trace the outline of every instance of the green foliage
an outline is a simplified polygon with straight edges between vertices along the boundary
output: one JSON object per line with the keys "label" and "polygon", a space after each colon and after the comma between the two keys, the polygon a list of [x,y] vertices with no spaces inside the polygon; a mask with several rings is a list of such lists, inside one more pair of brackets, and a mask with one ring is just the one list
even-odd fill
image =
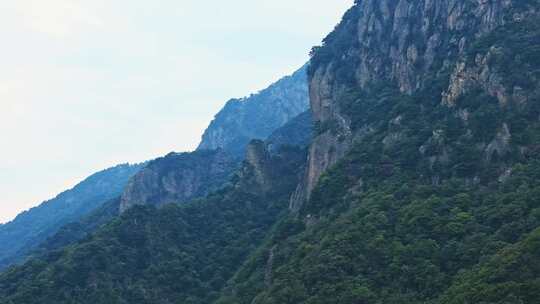
{"label": "green foliage", "polygon": [[110,168],[94,174],[87,178],[72,189],[65,191],[54,198],[41,204],[41,205],[21,214],[11,222],[0,226],[0,271],[11,265],[24,261],[37,247],[49,238],[54,236],[63,226],[73,222],[76,222],[98,210],[108,201],[120,195],[129,179],[142,168],[145,164],[129,165],[125,164]]}
{"label": "green foliage", "polygon": [[305,158],[304,150],[296,148],[285,147],[270,159],[275,188],[265,193],[253,193],[253,189],[243,188],[243,180],[254,180],[253,172],[246,171],[238,177],[236,183],[201,200],[181,205],[168,205],[158,209],[151,207],[134,207],[87,238],[60,251],[54,251],[40,259],[36,259],[20,267],[15,267],[0,275],[0,303],[194,303],[209,303],[217,297],[218,293],[237,270],[264,239],[270,229],[287,206],[287,200],[295,185],[299,166],[298,161]]}
{"label": "green foliage", "polygon": [[282,202],[276,205],[249,195],[236,194],[227,198],[218,194],[206,200],[183,207],[171,205],[159,210],[140,207],[135,208],[88,240],[67,249],[59,255],[45,260],[47,266],[31,263],[7,272],[0,278],[1,303],[107,303],[110,299],[119,299],[117,303],[208,303],[216,294],[251,250],[258,244],[285,204]]}
{"label": "green foliage", "polygon": [[[460,280],[488,280],[476,283],[488,293],[502,284],[479,269],[487,267],[500,273],[501,280],[511,282],[491,299],[503,299],[509,295],[530,304],[537,293],[539,275],[538,266],[538,251],[527,253],[526,258],[504,264],[497,262],[498,256],[513,250],[516,242],[523,243],[537,251],[538,230],[532,238],[523,238],[540,225],[540,188],[536,182],[540,169],[540,161],[533,161],[525,165],[515,165],[513,176],[503,184],[467,187],[463,180],[449,180],[438,186],[427,185],[416,179],[396,180],[390,179],[353,196],[342,192],[339,188],[325,187],[329,193],[321,198],[313,199],[310,204],[323,200],[329,202],[325,209],[319,212],[314,223],[302,229],[283,229],[280,237],[266,248],[275,247],[271,286],[263,286],[247,288],[242,283],[262,275],[261,271],[268,271],[264,264],[248,264],[236,281],[242,288],[235,289],[236,298],[230,303],[251,303],[256,295],[257,303],[383,303],[447,303],[447,298],[456,299],[453,293],[461,293],[468,301],[454,300],[450,303],[478,303],[475,286],[468,283],[459,284]],[[337,179],[332,183],[323,179],[325,185],[341,184],[340,176],[330,173],[325,179]],[[510,283],[517,279],[524,293],[515,291]],[[330,209],[331,203],[340,200],[342,204]],[[515,265],[530,269],[522,273]],[[470,269],[472,278],[461,273]],[[314,212],[316,205],[309,208],[309,214]],[[484,266],[484,261],[496,260]],[[460,290],[465,286],[470,294]],[[452,295],[439,298],[443,293]],[[347,167],[344,163],[337,168]],[[483,275],[477,279],[476,273]]]}
{"label": "green foliage", "polygon": [[469,61],[473,61],[477,55],[485,55],[490,51],[489,64],[493,66],[497,66],[497,70],[504,76],[507,88],[511,90],[515,86],[519,86],[525,89],[533,89],[535,81],[540,75],[540,27],[538,18],[529,18],[519,22],[513,22],[494,31],[485,37],[476,42],[469,53]]}
{"label": "green foliage", "polygon": [[496,304],[511,303],[536,303],[540,297],[540,229],[536,229],[523,240],[516,244],[503,249],[490,259],[469,271],[461,274],[453,285],[441,299],[440,304],[481,303],[492,303]]}
{"label": "green foliage", "polygon": [[320,66],[328,64],[331,61],[340,58],[340,64],[336,66],[335,73],[337,79],[345,83],[354,84],[355,80],[354,73],[355,73],[352,62],[356,59],[353,57],[341,58],[342,54],[346,54],[348,50],[350,50],[358,46],[357,33],[357,24],[349,20],[355,20],[354,16],[358,16],[360,12],[358,8],[355,6],[348,11],[347,11],[342,21],[335,30],[326,37],[323,41],[323,46],[318,46],[313,48],[310,54],[311,58],[308,74],[312,76],[313,72]]}
{"label": "green foliage", "polygon": [[[485,37],[470,50],[471,58],[484,54],[496,44],[497,53],[488,66],[501,75],[508,91],[519,85],[527,97],[526,103],[510,102],[504,106],[482,87],[472,88],[451,107],[441,103],[441,93],[448,88],[449,71],[433,75],[425,88],[410,95],[401,94],[391,82],[372,83],[364,90],[343,80],[337,80],[349,88],[336,98],[341,112],[346,115],[358,137],[346,157],[321,177],[309,200],[298,214],[291,216],[291,224],[303,220],[304,226],[281,225],[274,235],[280,235],[263,246],[240,271],[222,297],[224,303],[258,304],[303,303],[307,304],[408,303],[452,304],[466,303],[538,303],[540,283],[539,255],[540,199],[539,115],[538,80],[535,71],[540,67],[537,60],[540,29],[538,21],[512,23]],[[350,45],[335,42],[354,33],[346,21],[337,28],[340,33],[329,36],[328,43],[314,51],[314,67],[329,60],[336,71],[350,63],[340,59]],[[505,124],[511,133],[509,142],[503,142],[500,135]],[[318,125],[320,132],[331,130],[330,126]],[[494,152],[487,149],[489,145],[499,147]]]}

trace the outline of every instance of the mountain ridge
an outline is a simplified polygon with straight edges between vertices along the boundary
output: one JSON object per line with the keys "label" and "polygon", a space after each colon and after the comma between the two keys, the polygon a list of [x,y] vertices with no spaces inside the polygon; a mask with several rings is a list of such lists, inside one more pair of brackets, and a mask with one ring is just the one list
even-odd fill
{"label": "mountain ridge", "polygon": [[253,139],[265,140],[274,131],[295,117],[308,109],[307,64],[290,76],[286,76],[275,83],[257,93],[241,99],[230,99],[215,117],[203,134],[197,150],[212,150],[220,148],[241,159],[248,143]]}
{"label": "mountain ridge", "polygon": [[90,176],[69,190],[64,191],[53,199],[44,202],[38,206],[20,214],[12,221],[0,226],[0,268],[5,267],[23,257],[48,237],[53,235],[64,225],[77,220],[90,213],[108,200],[120,194],[128,179],[144,165],[140,164],[136,165],[123,164],[100,171]]}

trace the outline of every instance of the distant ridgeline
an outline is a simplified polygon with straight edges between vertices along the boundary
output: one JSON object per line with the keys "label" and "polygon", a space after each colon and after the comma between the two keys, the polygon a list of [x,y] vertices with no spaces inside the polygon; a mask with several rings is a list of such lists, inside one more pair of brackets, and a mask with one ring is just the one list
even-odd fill
{"label": "distant ridgeline", "polygon": [[[151,164],[130,182],[130,193],[102,208],[132,201],[123,212],[75,244],[63,248],[59,237],[56,249],[0,274],[0,304],[66,303],[91,304],[127,303],[254,304],[417,304],[512,303],[537,304],[540,292],[540,2],[535,0],[417,0],[357,0],[340,23],[311,54],[308,77],[311,112],[300,109],[269,132],[245,134],[266,125],[264,117],[282,117],[272,106],[259,107],[258,115],[249,114],[256,103],[234,101],[219,114],[204,135],[198,154],[172,154]],[[207,176],[228,176],[225,183],[210,183]],[[215,160],[204,164],[197,161],[208,158]]]}
{"label": "distant ridgeline", "polygon": [[138,165],[120,165],[97,173],[89,177],[72,189],[66,191],[51,200],[47,201],[36,207],[19,215],[16,219],[6,224],[0,225],[0,269],[4,268],[13,263],[19,261],[48,238],[52,236],[63,226],[69,223],[77,221],[101,207],[105,202],[119,196],[130,178],[139,171],[143,164]]}
{"label": "distant ridgeline", "polygon": [[248,143],[254,139],[265,140],[276,130],[300,114],[308,110],[309,106],[307,75],[307,64],[292,75],[285,77],[258,93],[242,99],[231,99],[216,116],[204,133],[198,150],[211,150],[221,148],[237,158],[242,158]]}
{"label": "distant ridgeline", "polygon": [[[219,116],[234,120],[230,115],[238,115],[238,121],[245,120],[245,129],[251,128],[251,131],[221,126],[219,121],[214,121],[209,129],[213,126],[223,129],[227,138],[234,138],[234,144],[221,146],[208,141],[203,141],[200,146],[209,148],[190,153],[172,153],[164,157],[139,165],[121,165],[93,175],[72,189],[47,202],[20,215],[13,222],[0,226],[0,269],[25,260],[30,256],[37,256],[73,243],[87,236],[122,212],[134,205],[144,204],[159,205],[184,202],[203,196],[222,187],[238,167],[246,146],[250,139],[267,137],[280,127],[294,120],[298,127],[294,132],[295,136],[285,138],[281,135],[273,140],[273,145],[278,146],[284,144],[307,145],[311,130],[311,118],[304,114],[301,119],[295,119],[297,114],[306,111],[308,107],[306,66],[291,76],[286,77],[259,93],[243,100],[233,111],[226,110],[235,102],[229,102]],[[252,123],[244,116],[249,114],[258,121]],[[261,119],[263,115],[260,111],[265,111],[271,116]],[[295,141],[296,134],[304,134],[297,136],[301,142]]]}

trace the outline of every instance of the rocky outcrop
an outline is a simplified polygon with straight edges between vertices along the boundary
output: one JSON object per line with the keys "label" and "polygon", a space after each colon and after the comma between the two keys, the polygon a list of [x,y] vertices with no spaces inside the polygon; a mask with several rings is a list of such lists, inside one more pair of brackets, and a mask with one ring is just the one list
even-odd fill
{"label": "rocky outcrop", "polygon": [[334,32],[325,39],[323,46],[314,48],[309,74],[309,93],[315,124],[333,126],[318,133],[310,148],[308,165],[304,180],[291,199],[291,209],[298,210],[304,200],[309,197],[321,174],[343,157],[355,140],[373,126],[367,125],[353,126],[342,101],[351,89],[367,92],[381,84],[390,85],[402,94],[410,95],[430,85],[434,77],[446,73],[451,75],[447,91],[441,97],[441,102],[450,106],[472,86],[480,87],[504,104],[510,99],[523,100],[527,99],[518,88],[509,93],[502,85],[499,75],[490,71],[488,63],[496,49],[477,57],[472,64],[466,64],[465,52],[474,41],[501,25],[531,13],[531,9],[519,1],[503,0],[482,1],[442,0],[438,1],[428,0],[415,1],[401,0],[359,0],[354,7],[348,11]]}
{"label": "rocky outcrop", "polygon": [[[465,60],[461,60],[456,66],[451,76],[449,87],[446,92],[443,92],[443,97],[442,102],[448,106],[455,107],[458,99],[475,88],[480,87],[491,96],[495,97],[502,106],[506,105],[512,97],[503,84],[503,78],[500,73],[489,64],[496,57],[499,50],[493,46],[486,54],[478,54],[472,63],[468,64]],[[520,99],[517,96],[516,100]]]}
{"label": "rocky outcrop", "polygon": [[[238,160],[245,157],[246,161],[239,174],[250,175],[253,179],[243,179],[253,184],[250,188],[265,192],[272,186],[268,182],[275,171],[271,164],[270,150],[278,154],[282,145],[305,146],[311,137],[312,126],[310,113],[305,111],[309,108],[307,82],[307,66],[280,80],[266,89],[247,98],[231,100],[216,116],[204,134],[197,151],[191,153],[171,154],[151,162],[129,182],[121,198],[120,213],[136,205],[152,205],[159,206],[170,203],[179,203],[203,196],[223,185],[237,167]],[[272,138],[266,143],[258,139],[263,139]]]}
{"label": "rocky outcrop", "polygon": [[[258,195],[272,195],[272,193],[282,193],[283,189],[293,187],[300,181],[300,174],[303,170],[306,157],[306,153],[305,148],[294,146],[285,145],[272,148],[270,143],[259,140],[252,140],[247,146],[245,159],[241,168],[237,173],[237,180],[239,181],[236,186]],[[294,178],[284,179],[286,171],[288,176],[292,176]],[[289,175],[292,170],[295,174]]]}
{"label": "rocky outcrop", "polygon": [[230,155],[221,150],[212,151],[198,151],[190,153],[173,153],[150,162],[147,166],[131,179],[121,197],[120,208],[121,213],[136,205],[148,205],[159,206],[171,203],[180,203],[203,196],[223,185],[237,166],[237,164]]}
{"label": "rocky outcrop", "polygon": [[221,148],[239,158],[243,157],[247,144],[253,139],[264,140],[276,130],[287,123],[293,118],[306,111],[309,106],[306,66],[302,68],[290,76],[285,77],[264,90],[245,98],[230,100],[225,106],[215,117],[203,135],[198,150],[211,150]]}
{"label": "rocky outcrop", "polygon": [[270,185],[271,176],[271,167],[270,162],[271,158],[264,141],[254,140],[248,145],[246,153],[246,159],[245,161],[248,166],[250,166],[254,176],[254,180],[257,185],[264,190],[268,189]]}

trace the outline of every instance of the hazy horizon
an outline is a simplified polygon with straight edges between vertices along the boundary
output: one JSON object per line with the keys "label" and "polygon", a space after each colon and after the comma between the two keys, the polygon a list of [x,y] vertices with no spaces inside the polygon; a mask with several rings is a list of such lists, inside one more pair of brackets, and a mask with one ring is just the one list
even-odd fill
{"label": "hazy horizon", "polygon": [[307,62],[309,50],[330,32],[353,1],[345,0],[330,3],[326,1],[259,1],[237,0],[209,5],[186,0],[151,3],[144,1],[111,1],[53,0],[45,2],[36,0],[21,0],[0,3],[0,32],[4,38],[4,45],[0,52],[0,61],[3,67],[0,73],[0,127],[4,143],[0,153],[0,190],[3,194],[0,210],[0,224],[9,221],[22,211],[37,205],[72,187],[90,174],[121,163],[137,163],[160,156],[172,151],[191,151],[196,147],[206,126],[227,100],[255,93],[282,77],[293,72]]}

